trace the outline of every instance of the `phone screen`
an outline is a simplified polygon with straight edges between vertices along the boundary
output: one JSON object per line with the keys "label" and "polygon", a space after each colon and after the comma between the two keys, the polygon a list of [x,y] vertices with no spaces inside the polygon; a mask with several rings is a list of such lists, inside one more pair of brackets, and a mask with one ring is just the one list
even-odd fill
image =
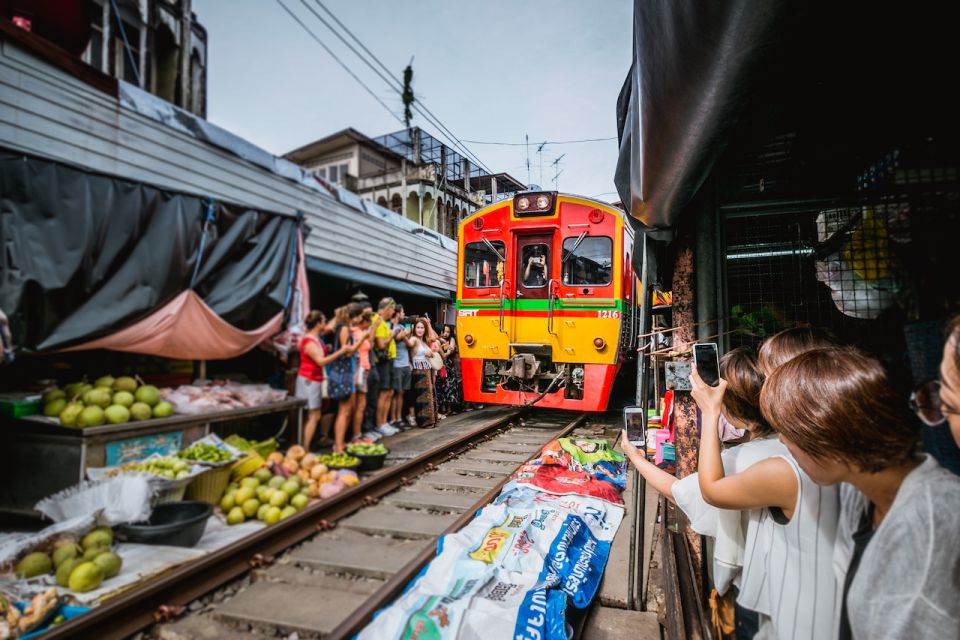
{"label": "phone screen", "polygon": [[694,357],[698,373],[703,381],[710,386],[718,386],[720,377],[717,345],[714,343],[696,343],[694,346]]}
{"label": "phone screen", "polygon": [[627,438],[634,446],[639,447],[645,446],[645,432],[646,428],[645,419],[641,407],[635,406],[629,406],[624,408],[624,427],[627,434]]}

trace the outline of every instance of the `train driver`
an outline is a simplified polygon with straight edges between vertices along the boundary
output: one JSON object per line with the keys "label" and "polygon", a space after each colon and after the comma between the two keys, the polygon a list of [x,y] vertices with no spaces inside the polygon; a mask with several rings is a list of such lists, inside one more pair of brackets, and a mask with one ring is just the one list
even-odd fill
{"label": "train driver", "polygon": [[546,285],[547,273],[547,268],[546,257],[543,250],[543,245],[533,245],[531,253],[527,260],[523,276],[523,285],[526,287],[541,287]]}

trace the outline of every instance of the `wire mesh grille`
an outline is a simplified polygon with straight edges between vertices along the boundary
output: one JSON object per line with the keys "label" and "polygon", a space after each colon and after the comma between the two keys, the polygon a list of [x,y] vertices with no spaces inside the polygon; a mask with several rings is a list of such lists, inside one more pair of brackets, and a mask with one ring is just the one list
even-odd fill
{"label": "wire mesh grille", "polygon": [[788,204],[748,212],[729,210],[725,223],[727,298],[733,345],[754,344],[776,331],[802,323],[831,328],[843,341],[858,344],[876,352],[892,352],[903,340],[903,330],[906,323],[941,316],[960,302],[957,279],[943,276],[956,272],[954,252],[960,235],[958,189],[879,197],[844,205]]}

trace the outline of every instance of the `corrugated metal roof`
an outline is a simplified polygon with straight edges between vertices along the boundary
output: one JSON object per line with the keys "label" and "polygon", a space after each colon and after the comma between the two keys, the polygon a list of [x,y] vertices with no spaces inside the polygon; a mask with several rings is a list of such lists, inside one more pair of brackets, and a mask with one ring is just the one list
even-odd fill
{"label": "corrugated metal roof", "polygon": [[[455,290],[456,243],[395,214],[385,215],[381,208],[362,203],[350,207],[304,174],[299,167],[276,157],[242,139],[174,107],[131,86],[122,84],[120,101],[47,62],[4,35],[0,40],[0,146],[136,181],[283,214],[304,213],[312,231],[306,242],[307,255],[372,272],[403,273],[413,282],[445,290]],[[148,109],[134,109],[136,101],[149,105]],[[140,111],[157,110],[149,116]]]}

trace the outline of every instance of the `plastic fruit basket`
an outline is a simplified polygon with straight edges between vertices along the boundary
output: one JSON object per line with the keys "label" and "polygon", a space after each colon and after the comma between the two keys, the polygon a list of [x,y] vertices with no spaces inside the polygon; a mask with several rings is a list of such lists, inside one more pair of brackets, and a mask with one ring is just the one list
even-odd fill
{"label": "plastic fruit basket", "polygon": [[232,464],[227,464],[217,467],[213,467],[195,477],[186,489],[184,496],[187,500],[203,501],[213,505],[218,504],[230,480],[232,468]]}
{"label": "plastic fruit basket", "polygon": [[356,467],[342,467],[345,468],[350,468],[359,471],[370,471],[377,470],[383,467],[386,458],[389,453],[389,449],[383,453],[375,455],[365,455],[348,451],[349,454],[359,459],[361,463]]}

